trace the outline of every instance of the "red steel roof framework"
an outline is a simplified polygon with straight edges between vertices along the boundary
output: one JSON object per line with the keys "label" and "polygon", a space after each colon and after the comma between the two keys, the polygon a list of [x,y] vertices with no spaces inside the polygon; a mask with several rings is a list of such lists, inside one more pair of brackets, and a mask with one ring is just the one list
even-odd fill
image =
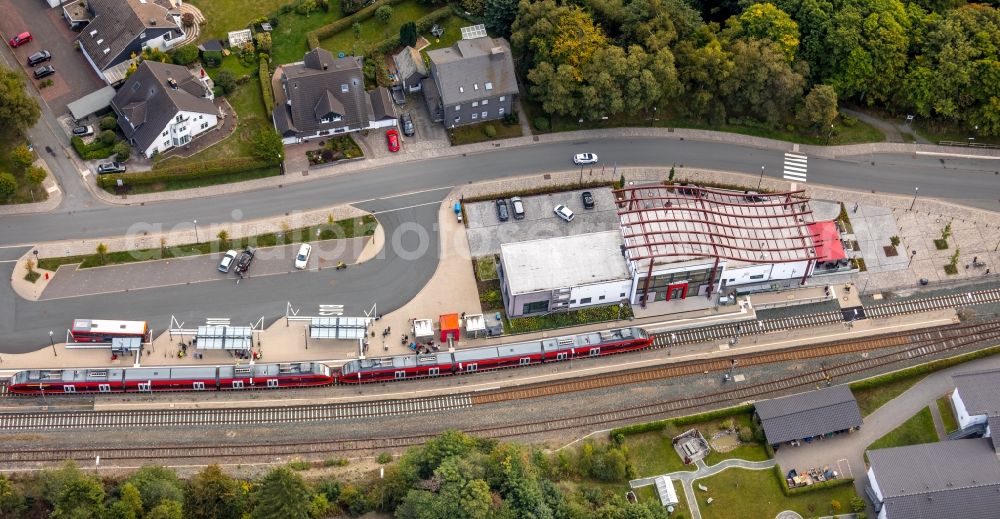
{"label": "red steel roof framework", "polygon": [[659,258],[715,258],[707,294],[712,294],[720,258],[760,264],[809,261],[802,279],[803,284],[812,265],[817,259],[817,244],[821,242],[808,225],[814,222],[803,190],[778,193],[756,194],[686,185],[645,184],[625,187],[614,191],[619,205],[618,214],[629,259],[633,261],[648,260],[648,270],[640,301],[644,308],[655,260]]}

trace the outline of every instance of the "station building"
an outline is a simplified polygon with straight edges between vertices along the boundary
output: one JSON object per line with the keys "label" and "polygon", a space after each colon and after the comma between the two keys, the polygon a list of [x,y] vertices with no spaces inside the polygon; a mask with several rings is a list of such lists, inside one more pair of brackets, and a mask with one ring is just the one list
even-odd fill
{"label": "station building", "polygon": [[510,317],[570,310],[588,306],[626,302],[642,306],[655,302],[684,300],[698,295],[717,303],[719,296],[785,288],[802,284],[819,268],[842,265],[847,256],[834,221],[816,221],[803,191],[761,194],[686,185],[651,184],[628,186],[615,192],[620,230],[501,244],[499,273],[505,307]]}

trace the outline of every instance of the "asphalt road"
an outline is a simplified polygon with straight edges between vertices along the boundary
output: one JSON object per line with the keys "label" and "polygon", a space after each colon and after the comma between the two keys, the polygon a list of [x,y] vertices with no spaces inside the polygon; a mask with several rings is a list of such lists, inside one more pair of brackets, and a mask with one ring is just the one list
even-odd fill
{"label": "asphalt road", "polygon": [[[47,347],[48,331],[53,330],[57,339],[62,339],[73,318],[140,319],[149,321],[151,327],[159,333],[168,328],[172,314],[188,328],[203,324],[206,317],[229,317],[234,325],[251,325],[264,317],[266,326],[285,314],[287,302],[300,311],[300,315],[316,315],[320,304],[344,304],[344,315],[359,316],[377,302],[379,313],[386,313],[405,304],[424,286],[433,274],[438,262],[438,236],[435,225],[438,213],[437,192],[358,204],[361,208],[375,213],[383,226],[389,246],[375,259],[340,271],[333,269],[262,276],[255,276],[251,266],[250,277],[237,284],[233,278],[209,282],[38,302],[26,301],[16,296],[8,282],[0,287],[0,353],[18,353]],[[5,279],[9,279],[14,263],[0,264]],[[400,200],[411,207],[398,210]]]}
{"label": "asphalt road", "polygon": [[[335,204],[361,201],[383,196],[449,187],[459,184],[547,171],[565,170],[573,153],[591,151],[598,153],[604,166],[661,166],[674,163],[691,167],[759,173],[762,164],[767,176],[780,178],[783,159],[781,152],[717,143],[646,138],[619,138],[592,142],[584,141],[557,143],[401,164],[284,187],[210,198],[122,207],[103,206],[62,208],[51,214],[5,217],[0,225],[0,245],[27,244],[39,239],[51,240],[125,234],[134,225],[153,225],[168,230],[179,224],[187,224],[196,218],[200,225],[232,221],[236,217],[244,219],[260,218]],[[981,160],[884,154],[831,159],[809,158],[808,181],[856,189],[910,194],[919,186],[921,196],[953,199],[986,208],[1000,209],[1000,160]]]}

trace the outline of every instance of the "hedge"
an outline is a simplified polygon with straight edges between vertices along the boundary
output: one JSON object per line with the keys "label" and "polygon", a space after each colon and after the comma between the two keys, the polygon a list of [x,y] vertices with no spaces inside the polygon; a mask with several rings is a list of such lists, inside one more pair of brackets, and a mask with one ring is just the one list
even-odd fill
{"label": "hedge", "polygon": [[812,484],[807,486],[789,488],[787,484],[787,480],[780,465],[775,464],[774,469],[775,473],[780,483],[783,493],[787,496],[792,496],[830,488],[848,485],[852,485],[855,479],[848,477],[846,478],[842,477]]}
{"label": "hedge", "polygon": [[113,144],[109,145],[104,144],[100,139],[96,139],[91,144],[87,144],[78,136],[73,136],[71,140],[72,145],[80,157],[84,160],[91,160],[107,158],[114,154]]}
{"label": "hedge", "polygon": [[248,157],[239,158],[224,158],[212,160],[159,168],[146,172],[129,173],[101,176],[102,182],[113,182],[118,179],[129,185],[144,185],[173,180],[182,180],[228,174],[270,167],[274,165],[274,161],[264,160]]}
{"label": "hedge", "polygon": [[270,71],[267,58],[261,57],[259,60],[259,79],[263,98],[266,110],[266,114],[270,116],[274,109],[274,101],[271,86],[271,82]]}
{"label": "hedge", "polygon": [[433,26],[436,23],[447,18],[452,15],[452,8],[445,6],[447,7],[440,8],[418,19],[415,23],[418,33],[429,31]]}
{"label": "hedge", "polygon": [[400,3],[405,0],[379,0],[366,7],[348,16],[313,30],[307,33],[307,41],[311,49],[319,47],[321,40],[328,38],[348,28],[355,22],[362,22],[372,17],[376,9],[383,5],[394,5]]}
{"label": "hedge", "polygon": [[582,184],[576,183],[572,183],[552,185],[514,191],[503,191],[480,196],[462,197],[462,203],[464,204],[477,202],[490,201],[500,198],[508,198],[512,196],[529,196],[561,192],[569,190],[574,190],[594,188],[609,187],[613,183],[606,181],[589,181]]}
{"label": "hedge", "polygon": [[631,425],[613,429],[609,433],[612,437],[618,434],[629,435],[662,430],[671,424],[678,426],[688,425],[705,422],[719,418],[749,413],[753,411],[753,404],[745,404],[743,405],[731,407],[670,419],[661,420],[639,424]]}
{"label": "hedge", "polygon": [[987,348],[949,358],[941,359],[865,379],[849,384],[850,389],[854,391],[866,389],[891,383],[895,381],[926,374],[966,362],[1000,353],[1000,345]]}

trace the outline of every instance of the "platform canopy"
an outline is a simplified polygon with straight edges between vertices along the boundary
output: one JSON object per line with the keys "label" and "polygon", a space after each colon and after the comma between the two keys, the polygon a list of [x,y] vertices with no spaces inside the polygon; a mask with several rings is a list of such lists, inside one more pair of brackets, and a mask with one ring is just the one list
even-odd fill
{"label": "platform canopy", "polygon": [[413,326],[414,336],[417,338],[431,337],[434,335],[433,322],[431,319],[414,319]]}
{"label": "platform canopy", "polygon": [[329,339],[358,340],[366,337],[368,324],[373,319],[365,317],[313,317],[310,322],[309,329],[310,337],[314,339]]}
{"label": "platform canopy", "polygon": [[252,345],[252,327],[246,327],[220,326],[204,325],[198,327],[195,340],[198,349],[207,350],[231,350],[242,351],[249,350]]}

